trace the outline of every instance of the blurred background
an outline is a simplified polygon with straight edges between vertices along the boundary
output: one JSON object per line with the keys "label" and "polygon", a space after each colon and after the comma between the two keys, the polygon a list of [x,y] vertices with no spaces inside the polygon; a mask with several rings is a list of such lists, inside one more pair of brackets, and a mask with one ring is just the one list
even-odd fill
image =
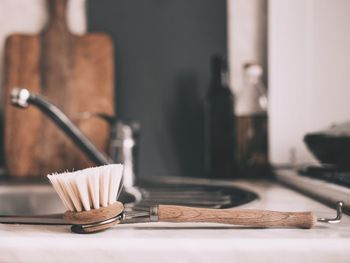
{"label": "blurred background", "polygon": [[[116,116],[125,121],[137,121],[140,126],[138,165],[140,176],[159,175],[206,176],[206,104],[212,76],[210,65],[212,56],[216,53],[228,60],[230,80],[228,85],[234,97],[233,107],[237,116],[244,115],[245,100],[239,96],[245,88],[244,75],[244,65],[251,63],[259,65],[263,73],[259,77],[268,97],[268,140],[263,138],[269,146],[264,148],[272,165],[280,165],[316,162],[303,142],[305,133],[323,129],[331,125],[349,119],[350,109],[347,100],[350,82],[349,17],[347,13],[350,3],[345,0],[328,1],[324,0],[313,1],[241,0],[193,0],[189,1],[153,0],[142,1],[96,0],[69,0],[67,10],[68,24],[71,32],[78,35],[96,31],[108,33],[114,42],[114,83]],[[4,72],[4,43],[7,36],[16,32],[31,34],[38,34],[47,22],[48,18],[44,0],[23,1],[19,0],[2,0],[0,4],[0,45],[1,72]],[[2,108],[8,103],[7,98],[2,95]],[[6,76],[2,73],[0,77],[3,83]]]}
{"label": "blurred background", "polygon": [[123,119],[137,120],[141,123],[140,152],[140,170],[141,176],[154,175],[172,175],[203,176],[204,158],[204,103],[210,80],[210,56],[216,53],[227,55],[227,16],[226,1],[184,1],[151,1],[91,1],[87,3],[88,29],[92,31],[104,31],[110,34],[114,41],[116,49],[115,55],[116,67],[116,111],[118,116]]}

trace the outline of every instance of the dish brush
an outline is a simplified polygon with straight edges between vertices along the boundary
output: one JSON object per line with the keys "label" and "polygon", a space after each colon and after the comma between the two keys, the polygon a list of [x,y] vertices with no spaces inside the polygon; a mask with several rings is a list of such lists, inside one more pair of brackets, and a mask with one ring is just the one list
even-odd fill
{"label": "dish brush", "polygon": [[150,207],[149,211],[137,212],[124,211],[124,206],[117,199],[122,187],[121,183],[123,168],[122,164],[113,164],[99,167],[89,168],[83,170],[72,172],[66,172],[59,174],[55,173],[47,176],[63,203],[67,210],[63,215],[64,224],[68,224],[72,225],[71,230],[77,233],[92,233],[107,229],[118,223],[159,222],[157,221],[178,223],[187,222],[195,222],[218,223],[254,227],[264,227],[311,228],[315,225],[316,221],[331,223],[339,222],[341,217],[341,209],[342,203],[338,202],[337,213],[337,217],[333,219],[327,219],[323,218],[317,219],[312,212],[283,212],[262,210],[244,209],[216,209],[200,208],[170,205],[154,205]]}

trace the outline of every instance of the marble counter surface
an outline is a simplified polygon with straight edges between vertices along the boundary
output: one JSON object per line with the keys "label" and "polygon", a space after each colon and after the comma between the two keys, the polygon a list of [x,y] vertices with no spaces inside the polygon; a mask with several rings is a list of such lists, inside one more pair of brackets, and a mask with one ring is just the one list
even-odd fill
{"label": "marble counter surface", "polygon": [[[344,216],[341,223],[333,225],[317,224],[315,228],[310,230],[294,229],[253,229],[214,224],[197,224],[151,223],[128,225],[118,225],[111,229],[101,233],[89,235],[80,235],[71,233],[68,226],[40,226],[6,225],[0,224],[0,262],[148,262],[250,262],[349,262],[350,240],[350,216]],[[226,184],[238,186],[257,192],[261,197],[257,200],[241,207],[287,211],[297,211],[310,210],[315,212],[317,216],[332,217],[336,214],[334,210],[294,191],[272,182],[254,182],[237,181]]]}

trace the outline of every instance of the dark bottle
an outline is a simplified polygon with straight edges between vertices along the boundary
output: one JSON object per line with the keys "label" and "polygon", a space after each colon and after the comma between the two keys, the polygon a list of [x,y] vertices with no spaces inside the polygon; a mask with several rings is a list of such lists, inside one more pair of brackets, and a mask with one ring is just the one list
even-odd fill
{"label": "dark bottle", "polygon": [[228,69],[226,60],[216,54],[211,60],[211,81],[209,90],[207,94],[206,125],[206,171],[209,176],[213,178],[232,178],[237,176],[236,169],[236,163],[235,152],[236,152],[235,137],[234,99],[228,84]]}

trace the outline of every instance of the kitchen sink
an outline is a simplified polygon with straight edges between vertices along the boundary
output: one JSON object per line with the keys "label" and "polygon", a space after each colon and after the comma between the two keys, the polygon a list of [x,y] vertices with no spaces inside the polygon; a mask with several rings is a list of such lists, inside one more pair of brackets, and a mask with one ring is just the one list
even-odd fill
{"label": "kitchen sink", "polygon": [[64,211],[65,209],[61,201],[56,193],[50,185],[38,184],[7,184],[3,185],[0,185],[0,215],[33,215],[42,214],[59,213]]}
{"label": "kitchen sink", "polygon": [[[237,206],[252,201],[258,197],[255,193],[236,187],[212,185],[207,183],[198,183],[198,180],[192,179],[187,182],[179,182],[167,179],[166,181],[158,180],[149,180],[140,182],[140,190],[142,194],[142,198],[139,202],[135,203],[122,197],[121,200],[125,205],[127,210],[145,210],[154,204],[169,204],[213,208],[228,208]],[[32,215],[58,213],[64,212],[65,209],[58,196],[49,184],[39,183],[18,183],[0,182],[0,215]]]}

